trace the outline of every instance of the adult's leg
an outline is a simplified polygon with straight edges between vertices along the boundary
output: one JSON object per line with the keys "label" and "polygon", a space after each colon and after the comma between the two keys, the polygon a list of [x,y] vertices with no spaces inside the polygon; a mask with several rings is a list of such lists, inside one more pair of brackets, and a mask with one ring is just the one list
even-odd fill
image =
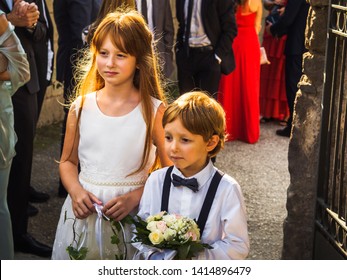
{"label": "adult's leg", "polygon": [[191,57],[188,57],[184,50],[182,49],[177,52],[176,52],[177,74],[178,81],[179,91],[181,95],[187,92],[192,91],[195,87],[195,83],[193,75],[194,75],[194,66]]}
{"label": "adult's leg", "polygon": [[199,53],[194,54],[194,64],[196,68],[194,77],[196,82],[196,86],[202,90],[208,92],[213,98],[217,99],[218,95],[218,91],[221,74],[221,67],[215,57],[213,50],[205,52]]}
{"label": "adult's leg", "polygon": [[15,147],[16,153],[12,163],[9,180],[8,189],[8,206],[10,211],[13,231],[14,243],[16,246],[16,239],[19,239],[22,235],[27,233],[28,219],[27,211],[28,205],[29,191],[33,153],[33,143],[34,139],[37,115],[37,94],[30,94],[27,90],[25,85],[16,92],[12,98],[14,113],[14,128],[18,139]]}

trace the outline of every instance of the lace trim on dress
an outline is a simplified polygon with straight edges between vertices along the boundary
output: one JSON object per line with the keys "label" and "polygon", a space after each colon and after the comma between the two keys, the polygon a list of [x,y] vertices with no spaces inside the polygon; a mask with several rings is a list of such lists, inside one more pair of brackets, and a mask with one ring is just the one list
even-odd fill
{"label": "lace trim on dress", "polygon": [[90,178],[88,178],[80,174],[80,179],[81,179],[86,182],[94,185],[105,186],[142,186],[145,184],[146,180],[147,179],[144,179],[136,181],[127,181],[119,182],[121,181],[110,182],[106,182],[96,181]]}

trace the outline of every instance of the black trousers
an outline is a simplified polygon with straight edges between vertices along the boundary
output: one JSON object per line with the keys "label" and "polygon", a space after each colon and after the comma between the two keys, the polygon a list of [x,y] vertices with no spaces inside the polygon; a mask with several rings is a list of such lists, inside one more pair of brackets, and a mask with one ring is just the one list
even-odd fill
{"label": "black trousers", "polygon": [[302,62],[303,58],[302,55],[286,55],[285,70],[285,77],[286,91],[287,101],[290,113],[290,116],[287,122],[287,126],[290,127],[292,126],[292,122],[294,109],[294,104],[296,96],[296,94],[298,90],[298,84],[303,73],[302,72]]}
{"label": "black trousers", "polygon": [[181,48],[176,51],[176,56],[177,70],[179,90],[181,94],[194,90],[201,90],[207,92],[212,96],[217,99],[219,84],[221,76],[221,69],[220,65],[215,57],[213,49],[189,48],[189,54],[185,49]]}
{"label": "black trousers", "polygon": [[11,217],[14,241],[15,244],[17,239],[22,235],[27,233],[28,222],[27,207],[28,209],[29,188],[30,184],[33,155],[33,146],[38,114],[37,94],[30,94],[27,90],[26,86],[22,86],[13,96],[12,99],[14,110],[14,128],[18,139],[15,148],[16,154],[13,159],[10,174],[8,188],[8,205]]}

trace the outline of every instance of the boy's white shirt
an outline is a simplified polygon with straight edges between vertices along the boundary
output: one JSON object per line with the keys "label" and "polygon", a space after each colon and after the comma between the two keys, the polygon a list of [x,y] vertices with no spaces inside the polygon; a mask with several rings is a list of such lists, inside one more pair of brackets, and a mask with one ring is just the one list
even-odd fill
{"label": "boy's white shirt", "polygon": [[[206,223],[205,229],[201,238],[202,242],[210,244],[213,248],[200,253],[196,259],[226,260],[227,259],[245,259],[249,251],[249,240],[247,226],[247,217],[245,204],[241,189],[238,183],[230,176],[225,174],[220,183]],[[210,183],[217,169],[210,161],[206,167],[194,176],[198,181],[199,185],[199,191],[195,193],[186,187],[175,187],[171,184],[168,211],[171,214],[177,213],[197,220]],[[138,215],[143,218],[160,212],[163,184],[168,166],[152,173],[147,180],[142,197],[140,202]],[[174,166],[172,173],[184,177],[182,173]]]}

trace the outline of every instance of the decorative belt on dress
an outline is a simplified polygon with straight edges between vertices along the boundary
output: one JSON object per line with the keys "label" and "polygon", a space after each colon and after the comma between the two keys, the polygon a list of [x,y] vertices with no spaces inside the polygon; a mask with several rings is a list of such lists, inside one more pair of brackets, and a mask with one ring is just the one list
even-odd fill
{"label": "decorative belt on dress", "polygon": [[84,177],[84,176],[80,174],[80,178],[86,182],[90,183],[94,185],[105,186],[142,186],[145,184],[146,180],[146,179],[141,180],[137,181],[116,182],[106,182],[96,181],[90,178]]}

